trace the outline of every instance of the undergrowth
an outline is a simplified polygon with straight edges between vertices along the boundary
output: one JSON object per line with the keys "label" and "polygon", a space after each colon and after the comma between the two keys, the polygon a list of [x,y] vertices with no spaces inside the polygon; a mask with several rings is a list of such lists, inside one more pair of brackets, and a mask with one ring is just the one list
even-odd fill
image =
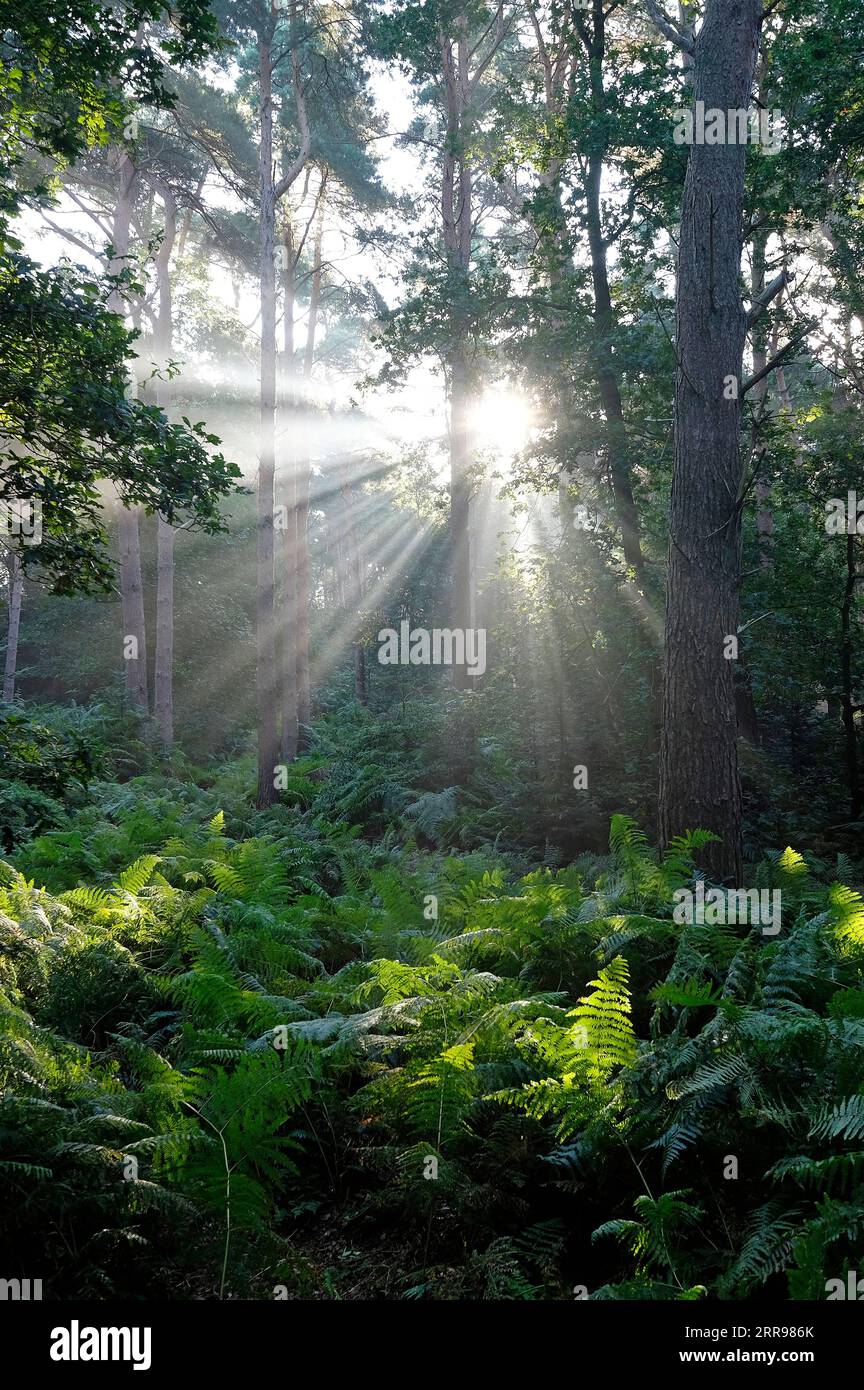
{"label": "undergrowth", "polygon": [[6,1263],[59,1297],[240,1296],[520,1299],[815,1299],[860,1261],[864,1220],[864,907],[850,861],[808,861],[790,848],[753,866],[753,882],[782,892],[782,929],[774,936],[748,925],[681,925],[672,917],[675,890],[695,885],[705,835],[695,830],[657,858],[631,818],[613,817],[609,851],[560,866],[478,834],[476,812],[451,788],[422,786],[422,763],[362,723],[342,739],[328,726],[291,771],[279,805],[263,813],[250,804],[251,763],[241,758],[184,778],[149,772],[125,782],[94,781],[86,805],[67,812],[63,825],[28,838],[0,867],[0,1166],[7,1195]]}

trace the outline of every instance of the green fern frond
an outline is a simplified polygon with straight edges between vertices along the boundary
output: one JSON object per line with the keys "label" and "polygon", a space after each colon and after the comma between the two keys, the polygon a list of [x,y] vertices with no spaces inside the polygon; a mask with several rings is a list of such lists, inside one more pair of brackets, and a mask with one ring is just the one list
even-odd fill
{"label": "green fern frond", "polygon": [[766,1175],[778,1181],[791,1177],[802,1185],[812,1186],[828,1191],[834,1184],[841,1191],[854,1186],[859,1186],[864,1172],[864,1150],[850,1153],[832,1155],[826,1158],[818,1159],[803,1155],[791,1156],[780,1160],[771,1167]]}
{"label": "green fern frond", "polygon": [[619,955],[589,983],[595,987],[593,993],[582,998],[570,1015],[575,1021],[576,1028],[584,1031],[587,1057],[591,1074],[604,1079],[614,1068],[630,1066],[638,1054],[638,1048],[630,1017],[629,967],[625,958]]}
{"label": "green fern frond", "polygon": [[853,1095],[834,1105],[826,1105],[811,1125],[810,1137],[832,1140],[838,1139],[855,1140],[864,1138],[864,1095]]}
{"label": "green fern frond", "polygon": [[746,1058],[737,1052],[719,1056],[716,1060],[701,1066],[690,1076],[669,1082],[665,1090],[670,1099],[678,1100],[688,1096],[706,1092],[722,1087],[727,1087],[739,1082],[751,1072]]}
{"label": "green fern frond", "polygon": [[655,1002],[681,1007],[692,1008],[721,1005],[723,1001],[722,996],[711,983],[692,979],[677,982],[665,982],[651,990],[648,997]]}
{"label": "green fern frond", "polygon": [[137,896],[149,881],[156,866],[160,861],[160,856],[153,854],[149,854],[139,858],[118,876],[115,887],[122,892]]}
{"label": "green fern frond", "polygon": [[17,1175],[42,1181],[54,1179],[54,1170],[44,1166],[21,1161],[0,1159],[0,1172],[8,1173],[13,1177]]}
{"label": "green fern frond", "polygon": [[843,954],[852,954],[864,950],[864,900],[859,892],[843,884],[835,883],[829,890],[829,907],[834,926],[834,936]]}
{"label": "green fern frond", "polygon": [[116,896],[105,889],[94,886],[80,886],[61,895],[61,901],[72,906],[94,911],[115,908],[117,904]]}
{"label": "green fern frond", "polygon": [[791,1260],[794,1239],[801,1226],[799,1209],[785,1210],[777,1202],[769,1202],[755,1211],[750,1220],[747,1236],[737,1258],[721,1279],[719,1287],[721,1297],[746,1296],[757,1286],[764,1283],[769,1277],[785,1269]]}
{"label": "green fern frond", "polygon": [[246,881],[244,876],[235,868],[227,864],[208,859],[205,863],[205,870],[210,880],[220,893],[242,899],[250,893],[250,886]]}

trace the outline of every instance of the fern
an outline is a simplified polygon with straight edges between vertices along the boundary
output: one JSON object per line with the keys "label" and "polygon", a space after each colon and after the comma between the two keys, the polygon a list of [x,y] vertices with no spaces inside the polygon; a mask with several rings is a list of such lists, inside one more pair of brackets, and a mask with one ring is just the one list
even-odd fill
{"label": "fern", "polygon": [[586,1054],[589,1065],[589,1076],[605,1080],[614,1069],[631,1065],[637,1056],[637,1045],[630,1018],[629,969],[625,957],[617,957],[590,982],[595,988],[592,994],[583,998],[570,1016],[576,1020],[575,1029],[584,1030]]}
{"label": "fern", "polygon": [[722,1297],[746,1297],[754,1287],[764,1283],[771,1276],[784,1270],[790,1262],[795,1235],[800,1229],[800,1213],[797,1209],[785,1210],[777,1202],[771,1202],[757,1209],[752,1215],[747,1235],[738,1257],[724,1275],[718,1287]]}
{"label": "fern", "polygon": [[823,1159],[816,1159],[803,1155],[790,1156],[780,1160],[769,1169],[767,1176],[779,1181],[790,1177],[803,1186],[812,1186],[826,1191],[835,1185],[840,1191],[860,1184],[864,1165],[864,1151],[859,1150],[848,1154],[835,1154]]}
{"label": "fern", "polygon": [[693,1008],[722,1005],[722,997],[710,983],[690,979],[679,982],[665,982],[650,991],[649,997],[656,1002],[680,1007]]}
{"label": "fern", "polygon": [[849,1097],[838,1103],[825,1106],[812,1124],[810,1132],[811,1137],[833,1140],[841,1138],[852,1141],[864,1137],[864,1094]]}
{"label": "fern", "polygon": [[702,1214],[700,1208],[690,1201],[691,1193],[685,1189],[664,1193],[656,1199],[641,1194],[634,1201],[635,1219],[617,1219],[605,1222],[592,1232],[592,1242],[611,1236],[626,1244],[635,1260],[637,1275],[644,1275],[657,1266],[677,1279],[674,1242],[700,1221]]}
{"label": "fern", "polygon": [[650,858],[646,836],[632,818],[616,813],[611,820],[609,842],[614,862],[621,872],[628,891],[635,895],[642,893],[655,876],[655,867]]}
{"label": "fern", "polygon": [[119,875],[115,887],[117,891],[134,896],[137,896],[149,881],[156,866],[160,861],[160,857],[154,854],[141,857]]}
{"label": "fern", "polygon": [[864,901],[860,893],[838,882],[831,887],[829,894],[829,908],[834,926],[834,938],[843,954],[856,954],[864,950]]}

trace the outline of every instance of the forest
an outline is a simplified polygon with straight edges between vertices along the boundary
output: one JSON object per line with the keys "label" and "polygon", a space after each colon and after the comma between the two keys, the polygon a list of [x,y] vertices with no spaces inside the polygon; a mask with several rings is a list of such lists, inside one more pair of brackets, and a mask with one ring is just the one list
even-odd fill
{"label": "forest", "polygon": [[0,0],[0,1281],[3,1299],[101,1302],[305,1301],[733,1303],[761,1308],[864,1298],[864,8],[848,0]]}

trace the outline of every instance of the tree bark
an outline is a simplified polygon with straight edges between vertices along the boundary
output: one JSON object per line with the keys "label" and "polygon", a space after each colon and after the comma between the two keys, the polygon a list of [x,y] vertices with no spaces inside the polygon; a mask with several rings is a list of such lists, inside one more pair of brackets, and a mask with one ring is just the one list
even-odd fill
{"label": "tree bark", "polygon": [[[767,455],[761,432],[767,406],[768,378],[765,374],[752,389],[753,419],[751,434],[751,467],[756,479],[754,490],[757,501],[757,531],[763,568],[770,565],[770,552],[763,540],[770,530],[770,526],[766,529],[763,522],[764,509],[770,500],[771,488],[763,473]],[[750,674],[741,651],[733,670],[735,686],[738,733],[751,745],[758,746],[761,741],[759,723]],[[765,290],[767,233],[759,229],[753,236],[750,292],[752,304]],[[763,318],[754,327],[752,338],[752,375],[756,376],[768,364],[767,332]]]}
{"label": "tree bark", "polygon": [[[173,651],[174,589],[174,529],[160,514],[157,520],[157,565],[156,638],[154,688],[154,709],[160,741],[164,752],[169,754],[173,746]],[[165,225],[163,239],[155,262],[159,300],[154,346],[157,364],[163,375],[157,379],[156,398],[158,405],[167,412],[170,406],[171,384],[166,372],[172,349],[173,326],[172,319],[172,294],[169,266],[177,228],[177,212],[174,198],[167,186],[160,183],[159,190],[164,206]]]}
{"label": "tree bark", "polygon": [[858,752],[858,740],[855,719],[856,708],[853,693],[851,613],[857,576],[855,544],[856,536],[848,535],[846,539],[846,579],[841,610],[841,707],[845,738],[847,780],[850,794],[850,811],[852,820],[858,820],[864,808]]}
{"label": "tree bark", "polygon": [[[727,389],[730,378],[740,384],[747,321],[739,290],[745,162],[743,145],[693,145],[690,150],[684,190],[678,261],[675,432],[667,586],[659,813],[661,843],[689,828],[709,828],[721,838],[706,854],[708,870],[718,878],[740,882],[742,873],[741,804],[733,663],[724,657],[725,638],[736,635],[739,617],[741,468],[740,439],[741,401]],[[709,0],[693,54],[694,98],[713,110],[747,109],[750,104],[761,21],[761,0]]]}
{"label": "tree bark", "polygon": [[156,645],[154,687],[154,708],[161,746],[168,755],[173,747],[174,730],[173,721],[173,618],[174,596],[174,528],[159,515],[157,522],[157,580]]}
{"label": "tree bark", "polygon": [[23,597],[23,567],[19,557],[14,551],[10,551],[7,557],[8,580],[9,585],[7,640],[6,647],[3,692],[3,700],[8,703],[14,701],[18,656],[20,621]]}
{"label": "tree bark", "polygon": [[[138,707],[148,711],[148,692],[146,638],[141,567],[139,525],[139,508],[127,509],[121,502],[119,525],[121,604],[123,631],[124,679],[128,695]],[[117,164],[118,189],[112,228],[113,257],[109,265],[109,272],[116,275],[125,270],[130,241],[130,227],[134,201],[134,189],[137,172],[127,152],[121,150]],[[109,308],[125,319],[127,309],[122,291],[115,286],[109,298]]]}
{"label": "tree bark", "polygon": [[131,700],[145,712],[149,709],[148,694],[146,638],[138,509],[129,509],[123,506],[119,518],[119,532],[121,599],[124,645],[125,684]]}
{"label": "tree bark", "polygon": [[[628,441],[618,377],[612,363],[613,337],[616,325],[608,276],[607,245],[603,233],[601,202],[602,177],[608,144],[606,136],[595,136],[591,143],[585,188],[587,225],[594,300],[594,367],[601,406],[606,423],[606,435],[612,490],[625,561],[641,581],[644,569],[637,512],[633,493]],[[590,37],[583,24],[582,31],[588,55],[593,116],[601,131],[605,131],[606,101],[602,69],[605,56],[605,17],[599,4],[595,7],[593,32]]]}
{"label": "tree bark", "polygon": [[[455,343],[451,352],[450,373],[450,432],[449,439],[451,490],[450,524],[451,598],[451,620],[454,628],[465,630],[471,627],[471,554],[470,537],[471,449],[469,417],[473,397],[469,377],[469,369],[464,352]],[[467,665],[454,665],[454,683],[458,689],[471,688]]]}
{"label": "tree bark", "polygon": [[[310,668],[309,655],[309,566],[308,527],[311,469],[308,444],[298,465],[295,518],[296,532],[296,638],[298,746],[304,748],[311,715]],[[318,201],[313,248],[313,264],[303,370],[304,383],[310,383],[314,364],[315,341],[320,309],[322,284],[322,249],[326,201],[325,197],[326,175],[323,175]]]}
{"label": "tree bark", "polygon": [[346,578],[343,585],[345,609],[351,613],[351,623],[354,630],[354,691],[356,700],[365,706],[368,702],[368,693],[366,655],[360,634],[363,621],[363,560],[355,513],[354,481],[350,462],[347,458],[342,465],[339,483],[342,505],[341,549],[345,558],[341,569]]}
{"label": "tree bark", "polygon": [[[450,279],[450,291],[453,298],[451,344],[448,356],[449,415],[451,620],[453,628],[465,630],[471,626],[470,508],[471,486],[471,457],[470,412],[473,396],[470,367],[466,348],[467,328],[465,307],[468,295],[472,229],[473,183],[468,143],[469,99],[470,88],[467,19],[463,13],[456,17],[456,41],[441,33],[446,126],[441,188],[442,233]],[[465,689],[472,685],[466,664],[454,666],[453,677],[456,688]]]}
{"label": "tree bark", "polygon": [[273,165],[272,59],[269,39],[260,38],[258,43],[260,140],[259,159],[259,257],[261,320],[259,462],[257,486],[257,569],[256,582],[258,787],[257,804],[263,808],[276,800],[275,778],[278,759],[274,584],[274,504],[276,373],[275,276],[275,191]]}
{"label": "tree bark", "polygon": [[354,649],[355,677],[355,699],[362,705],[366,706],[368,702],[367,669],[365,649],[360,642],[356,642]]}
{"label": "tree bark", "polygon": [[274,65],[271,47],[278,18],[275,9],[262,17],[257,46],[259,69],[259,258],[261,321],[259,467],[258,471],[256,609],[257,655],[256,703],[257,707],[258,777],[257,803],[263,807],[276,801],[275,777],[280,751],[278,728],[279,685],[276,662],[275,558],[274,531],[276,372],[276,271],[274,258],[276,207],[297,178],[308,160],[311,140],[303,78],[296,39],[298,3],[292,0],[289,13],[291,29],[290,48],[278,56],[280,63],[289,51],[296,116],[301,142],[298,154],[276,182],[273,161],[273,104],[272,81]]}
{"label": "tree bark", "polygon": [[282,550],[281,559],[282,595],[282,721],[280,755],[285,764],[296,759],[298,748],[297,647],[296,639],[297,571],[296,544],[296,477],[297,457],[293,442],[296,426],[297,399],[294,358],[295,350],[294,332],[296,255],[290,216],[286,220],[283,235],[284,260],[283,383],[283,412],[286,423],[285,467],[282,471],[280,493]]}

